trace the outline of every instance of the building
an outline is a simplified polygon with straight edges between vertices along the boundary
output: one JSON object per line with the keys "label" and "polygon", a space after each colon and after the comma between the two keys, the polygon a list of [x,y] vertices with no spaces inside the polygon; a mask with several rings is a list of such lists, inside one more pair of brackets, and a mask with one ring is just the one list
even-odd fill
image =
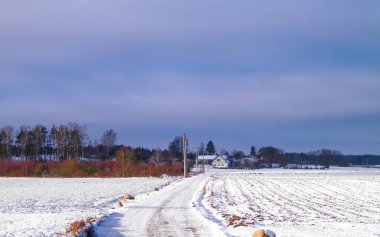
{"label": "building", "polygon": [[198,158],[198,163],[201,164],[206,165],[210,165],[212,162],[218,155],[199,155]]}
{"label": "building", "polygon": [[198,157],[198,164],[201,164],[207,166],[211,166],[214,168],[229,168],[230,166],[230,162],[227,157],[228,156],[212,155],[201,155],[199,156]]}
{"label": "building", "polygon": [[212,167],[215,168],[225,168],[225,169],[229,168],[230,164],[230,162],[226,156],[220,156],[218,155],[212,162]]}

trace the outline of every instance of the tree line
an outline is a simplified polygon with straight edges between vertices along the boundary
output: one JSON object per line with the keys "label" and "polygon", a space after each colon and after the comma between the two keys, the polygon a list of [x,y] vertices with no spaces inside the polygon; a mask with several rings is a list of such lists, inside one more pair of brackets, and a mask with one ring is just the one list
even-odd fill
{"label": "tree line", "polygon": [[[325,167],[327,168],[332,165],[340,166],[361,165],[376,165],[380,164],[380,156],[372,155],[343,155],[340,151],[331,149],[322,149],[306,152],[285,152],[285,150],[271,146],[265,146],[258,149],[254,146],[251,146],[249,153],[247,155],[242,151],[236,150],[228,151],[222,148],[218,154],[219,155],[225,155],[231,162],[232,168],[237,168],[252,167],[252,164],[248,162],[246,158],[254,158],[257,162],[254,164],[257,166],[264,165],[267,167],[277,166],[278,167],[287,167],[289,166],[295,168],[305,166],[314,166]],[[205,147],[203,141],[198,147],[197,154],[204,155],[212,155],[217,154],[214,143],[210,140]]]}
{"label": "tree line", "polygon": [[112,128],[104,132],[100,139],[100,144],[95,139],[94,144],[90,141],[86,131],[86,127],[75,123],[70,123],[57,126],[54,125],[50,128],[40,124],[33,126],[34,127],[24,125],[15,131],[13,127],[9,126],[2,127],[0,130],[0,159],[9,159],[13,157],[17,157],[21,160],[29,161],[59,161],[89,157],[99,157],[105,159],[110,158],[116,141],[117,135]]}
{"label": "tree line", "polygon": [[[5,126],[0,129],[0,159],[5,160],[16,159],[26,161],[41,162],[52,161],[59,162],[67,160],[77,160],[82,161],[101,160],[105,161],[117,158],[118,151],[122,149],[126,149],[130,152],[131,156],[130,160],[136,163],[152,161],[157,163],[164,162],[174,163],[172,162],[182,161],[183,153],[183,145],[182,136],[175,136],[173,140],[169,143],[167,148],[161,149],[162,148],[149,149],[141,147],[133,147],[120,145],[116,145],[117,137],[117,133],[112,129],[106,130],[98,140],[91,141],[87,134],[87,127],[76,123],[69,123],[48,128],[41,124],[33,126],[21,126],[16,130],[10,126]],[[251,146],[249,154],[246,154],[242,151],[236,150],[228,151],[222,148],[218,154],[227,156],[232,161],[233,167],[238,168],[244,164],[244,158],[256,158],[260,164],[266,164],[270,167],[273,163],[283,167],[288,164],[311,165],[317,165],[328,167],[331,165],[337,165],[346,166],[350,164],[361,165],[372,165],[380,163],[380,156],[346,156],[335,150],[323,149],[302,153],[292,153],[286,152],[282,149],[271,146],[259,147]],[[212,155],[218,153],[213,141],[209,140],[205,146],[203,142],[196,145],[197,149],[186,150],[189,160],[195,160],[196,155]]]}
{"label": "tree line", "polygon": [[[122,149],[132,150],[133,162],[147,162],[151,160],[158,162],[170,162],[181,161],[183,156],[183,151],[182,136],[175,136],[173,140],[169,142],[168,147],[163,149],[159,148],[150,149],[141,147],[133,147],[116,144],[117,138],[117,133],[112,129],[106,130],[98,140],[91,141],[87,133],[87,127],[76,123],[69,123],[48,128],[48,127],[40,124],[33,126],[22,125],[17,130],[10,126],[5,126],[0,129],[0,159],[5,160],[14,160],[39,162],[54,161],[59,162],[67,160],[89,161],[94,160],[108,160],[115,159],[119,150]],[[195,159],[195,153],[190,152],[189,159]]]}

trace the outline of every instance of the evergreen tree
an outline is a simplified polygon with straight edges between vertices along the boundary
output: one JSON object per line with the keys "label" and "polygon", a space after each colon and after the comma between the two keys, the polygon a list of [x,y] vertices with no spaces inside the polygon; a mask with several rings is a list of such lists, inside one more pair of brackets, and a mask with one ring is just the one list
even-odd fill
{"label": "evergreen tree", "polygon": [[206,153],[209,155],[212,155],[216,153],[215,147],[212,141],[210,140],[207,145],[206,149]]}
{"label": "evergreen tree", "polygon": [[28,135],[30,128],[29,126],[21,126],[16,135],[16,145],[19,151],[20,156],[26,159],[27,161],[28,156],[26,152],[26,150],[28,142]]}
{"label": "evergreen tree", "polygon": [[255,157],[256,155],[256,147],[255,146],[251,146],[250,155],[250,156]]}
{"label": "evergreen tree", "polygon": [[32,152],[35,160],[37,161],[41,161],[45,160],[46,151],[47,133],[47,128],[42,125],[36,125],[30,132],[30,142],[33,147],[33,151]]}

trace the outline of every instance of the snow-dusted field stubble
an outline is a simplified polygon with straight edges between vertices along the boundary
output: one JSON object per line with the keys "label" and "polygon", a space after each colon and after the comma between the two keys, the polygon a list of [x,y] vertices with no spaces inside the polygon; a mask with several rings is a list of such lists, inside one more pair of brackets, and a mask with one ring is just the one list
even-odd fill
{"label": "snow-dusted field stubble", "polygon": [[201,205],[210,213],[208,218],[219,220],[222,229],[224,229],[227,235],[238,236],[250,236],[253,230],[260,227],[271,229],[276,232],[278,236],[359,236],[380,236],[380,169],[342,169],[337,168],[329,170],[257,170],[250,172],[234,173],[224,172],[216,173],[206,182],[204,198]]}
{"label": "snow-dusted field stubble", "polygon": [[125,193],[130,193],[136,195],[152,191],[157,187],[161,186],[168,182],[172,181],[173,178],[137,178],[115,179],[85,178],[74,178],[70,179],[52,178],[0,178],[0,236],[54,236],[60,233],[64,233],[67,226],[73,222],[89,216],[96,216],[100,214],[107,214],[114,203],[115,199],[119,198]]}

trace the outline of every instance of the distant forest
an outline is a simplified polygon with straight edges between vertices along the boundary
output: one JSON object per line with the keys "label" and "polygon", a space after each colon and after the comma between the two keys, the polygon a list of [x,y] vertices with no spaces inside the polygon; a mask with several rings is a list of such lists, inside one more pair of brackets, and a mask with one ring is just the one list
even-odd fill
{"label": "distant forest", "polygon": [[[112,129],[106,130],[99,139],[92,140],[87,136],[86,127],[75,123],[69,123],[64,125],[54,126],[48,128],[44,125],[26,126],[22,126],[16,129],[10,126],[5,126],[0,129],[0,160],[17,160],[22,161],[45,162],[49,161],[60,162],[67,160],[88,161],[104,161],[115,160],[117,152],[122,148],[132,151],[131,156],[131,160],[136,163],[141,162],[174,162],[181,161],[183,156],[182,137],[176,135],[173,140],[168,143],[168,147],[163,149],[159,148],[151,149],[140,147],[130,147],[116,144],[117,138],[117,133]],[[335,150],[323,149],[303,153],[288,153],[281,149],[270,146],[262,147],[257,150],[255,146],[252,146],[249,155],[237,150],[229,151],[222,149],[219,154],[228,156],[234,163],[236,168],[241,167],[243,162],[241,160],[247,157],[256,157],[260,162],[269,164],[274,163],[284,166],[287,164],[315,164],[327,166],[332,165],[348,166],[351,165],[376,165],[380,164],[380,156],[376,155],[344,155]],[[188,159],[195,160],[196,154],[204,155],[217,153],[213,141],[208,141],[206,148],[203,143],[199,144],[197,151],[188,151]]]}

